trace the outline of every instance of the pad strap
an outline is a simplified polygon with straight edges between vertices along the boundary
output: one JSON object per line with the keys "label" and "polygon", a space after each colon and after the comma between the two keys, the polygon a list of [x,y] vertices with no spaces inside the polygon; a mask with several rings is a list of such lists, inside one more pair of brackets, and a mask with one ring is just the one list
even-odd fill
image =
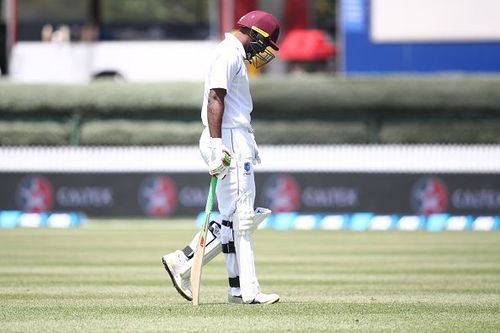
{"label": "pad strap", "polygon": [[240,286],[239,276],[232,278],[230,277],[228,278],[229,282],[229,286],[232,288],[239,288]]}
{"label": "pad strap", "polygon": [[230,228],[233,229],[233,222],[224,220],[222,220],[222,225]]}
{"label": "pad strap", "polygon": [[[228,253],[236,253],[234,245],[234,241],[230,241],[226,244],[221,244],[222,246],[222,252],[227,254]],[[222,220],[222,226],[229,227],[227,228],[233,229],[233,222],[225,220]]]}
{"label": "pad strap", "polygon": [[222,246],[222,252],[225,253],[236,253],[234,243],[233,241],[228,242],[230,243],[225,244],[221,244]]}
{"label": "pad strap", "polygon": [[182,251],[187,258],[190,259],[194,256],[194,252],[192,248],[189,245],[185,247]]}

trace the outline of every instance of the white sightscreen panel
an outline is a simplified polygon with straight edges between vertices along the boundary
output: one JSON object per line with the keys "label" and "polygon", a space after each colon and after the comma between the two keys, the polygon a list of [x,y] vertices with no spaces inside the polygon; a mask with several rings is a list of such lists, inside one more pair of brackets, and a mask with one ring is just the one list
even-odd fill
{"label": "white sightscreen panel", "polygon": [[410,42],[415,41],[419,42],[434,41],[461,41],[500,40],[500,0],[371,0],[371,37],[374,42]]}

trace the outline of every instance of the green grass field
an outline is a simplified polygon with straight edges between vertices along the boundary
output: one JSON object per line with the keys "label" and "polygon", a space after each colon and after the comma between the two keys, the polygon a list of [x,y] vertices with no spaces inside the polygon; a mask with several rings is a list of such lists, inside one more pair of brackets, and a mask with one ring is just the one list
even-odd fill
{"label": "green grass field", "polygon": [[166,221],[92,221],[77,230],[25,229],[0,230],[0,332],[76,332],[213,331],[226,332],[295,331],[314,332],[327,331],[500,332],[500,232],[446,232],[438,233],[416,232],[346,232],[296,231],[284,232],[260,230],[254,235],[257,269],[263,291],[280,293],[281,303],[265,306],[231,305],[226,302],[226,276],[222,255],[204,268],[201,293],[202,306],[194,307],[176,293],[159,259],[165,253],[185,245],[194,232],[194,226],[186,220]]}

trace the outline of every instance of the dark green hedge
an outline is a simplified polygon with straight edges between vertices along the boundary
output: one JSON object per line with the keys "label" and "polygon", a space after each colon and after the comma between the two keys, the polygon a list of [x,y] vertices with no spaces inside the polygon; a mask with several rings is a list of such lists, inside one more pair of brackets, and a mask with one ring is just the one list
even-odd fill
{"label": "dark green hedge", "polygon": [[[167,144],[184,145],[197,145],[202,128],[199,122],[139,121],[121,119],[117,120],[91,121],[83,123],[79,135],[79,144],[84,145],[163,145]],[[254,126],[258,144],[329,144],[366,143],[370,142],[366,126],[360,123],[345,123],[309,121],[255,121]],[[380,131],[379,143],[500,143],[500,124],[460,123],[452,122],[448,124],[389,123],[383,125]],[[45,122],[0,122],[0,145],[68,145],[71,139],[70,127],[63,123]]]}
{"label": "dark green hedge", "polygon": [[368,142],[367,130],[365,125],[361,123],[350,122],[344,123],[313,121],[287,121],[254,121],[253,126],[255,133],[256,139],[259,144],[328,144],[351,143],[364,143]]}
{"label": "dark green hedge", "polygon": [[0,114],[34,115],[69,116],[75,114],[90,116],[104,117],[125,114],[129,116],[165,116],[171,119],[180,118],[195,119],[201,104],[203,89],[202,85],[198,83],[134,84],[101,81],[86,85],[47,85],[37,84],[31,85],[0,83]]}
{"label": "dark green hedge", "polygon": [[[82,125],[81,138],[81,145],[96,145],[100,144],[111,145],[121,145],[125,142],[135,145],[158,145],[165,144],[192,145],[197,143],[203,128],[199,122],[176,122],[154,121],[107,120],[109,121],[93,121]],[[345,143],[360,143],[367,142],[366,132],[363,126],[359,124],[347,124],[327,123],[314,121],[294,122],[287,121],[281,122],[271,122],[255,121],[254,127],[257,140],[259,144],[286,144]]]}
{"label": "dark green hedge", "polygon": [[[404,118],[410,116],[428,115],[430,111],[437,113],[431,115],[437,117],[447,117],[452,113],[460,112],[463,116],[470,112],[486,115],[500,115],[500,77],[493,76],[461,77],[432,77],[352,78],[348,79],[319,76],[290,76],[278,78],[272,77],[252,80],[252,90],[256,116],[261,119],[353,118],[374,115]],[[25,85],[0,82],[0,114],[45,114],[66,115],[77,113],[85,115],[110,116],[125,114],[129,116],[150,116],[165,117],[172,120],[198,120],[203,88],[202,83],[133,84],[110,82],[98,82],[87,85]]]}
{"label": "dark green hedge", "polygon": [[343,79],[343,78],[310,77],[306,79],[301,77],[292,77],[285,80],[273,78],[256,82],[253,86],[256,110],[264,109],[268,117],[279,118],[284,114],[289,117],[304,118],[329,118],[336,119],[372,117],[395,119],[402,119],[430,117],[443,119],[451,116],[476,118],[480,116],[500,117],[500,77],[479,76],[475,77],[438,77],[425,76],[421,77],[400,77],[380,78],[376,77]]}
{"label": "dark green hedge", "polygon": [[395,124],[391,123],[383,125],[380,134],[380,143],[458,143],[462,144],[475,143],[500,143],[500,122],[491,123],[489,122],[459,122],[451,120],[450,122],[444,123],[430,123],[426,124],[412,123],[399,123]]}
{"label": "dark green hedge", "polygon": [[[393,77],[389,78],[369,77],[348,78],[317,76],[289,76],[252,79],[252,91],[254,102],[253,124],[261,144],[350,143],[384,142],[391,143],[500,143],[500,76]],[[110,82],[98,82],[87,85],[34,85],[14,84],[4,81],[0,85],[0,145],[28,145],[33,144],[56,145],[73,144],[98,145],[120,145],[196,144],[201,129],[200,112],[203,89],[203,83],[134,84]]]}
{"label": "dark green hedge", "polygon": [[51,121],[45,121],[35,122],[31,121],[27,122],[15,121],[0,121],[0,145],[6,146],[19,145],[52,145],[50,146],[67,145],[70,141],[70,127],[65,124]]}
{"label": "dark green hedge", "polygon": [[201,122],[153,121],[110,120],[103,121],[91,121],[82,125],[80,141],[82,145],[122,145],[125,143],[131,145],[160,145],[164,144],[183,145],[196,145],[203,129]]}

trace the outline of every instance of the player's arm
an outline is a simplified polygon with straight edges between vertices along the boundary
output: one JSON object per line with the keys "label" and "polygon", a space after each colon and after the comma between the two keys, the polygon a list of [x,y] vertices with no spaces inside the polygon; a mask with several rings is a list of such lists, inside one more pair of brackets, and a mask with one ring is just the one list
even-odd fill
{"label": "player's arm", "polygon": [[221,130],[224,111],[224,101],[226,94],[226,90],[221,88],[215,88],[209,90],[207,110],[209,132],[211,138],[221,138],[222,136]]}
{"label": "player's arm", "polygon": [[222,122],[224,111],[224,99],[226,94],[226,90],[221,88],[214,88],[209,90],[207,112],[208,124],[210,136],[210,143],[212,151],[211,158],[209,165],[209,173],[216,176],[221,179],[224,178],[227,173],[230,162],[230,152],[222,143]]}

